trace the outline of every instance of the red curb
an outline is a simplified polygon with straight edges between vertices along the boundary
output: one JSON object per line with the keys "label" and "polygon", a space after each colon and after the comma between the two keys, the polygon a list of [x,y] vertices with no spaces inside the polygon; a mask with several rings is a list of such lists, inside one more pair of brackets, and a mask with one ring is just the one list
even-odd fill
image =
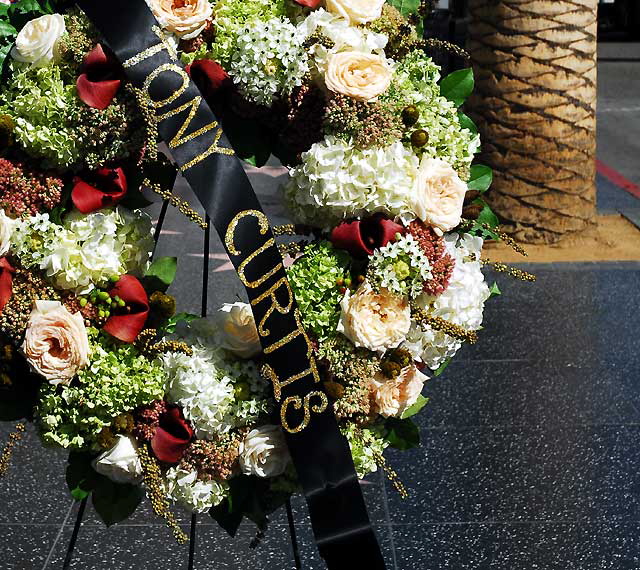
{"label": "red curb", "polygon": [[597,172],[606,178],[611,182],[620,188],[628,192],[640,200],[640,187],[627,179],[622,174],[605,164],[600,160],[596,160],[596,164]]}

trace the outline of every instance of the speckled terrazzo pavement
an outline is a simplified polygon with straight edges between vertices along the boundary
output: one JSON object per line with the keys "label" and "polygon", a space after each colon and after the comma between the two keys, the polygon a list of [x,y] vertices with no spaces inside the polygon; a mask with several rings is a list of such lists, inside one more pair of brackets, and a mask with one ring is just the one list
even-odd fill
{"label": "speckled terrazzo pavement", "polygon": [[[488,303],[485,328],[476,347],[465,347],[442,377],[430,380],[425,391],[432,401],[419,418],[424,446],[405,453],[390,452],[388,459],[409,490],[409,498],[403,501],[379,473],[370,477],[363,488],[390,570],[640,570],[640,395],[640,263],[522,265],[539,276],[536,284],[525,284],[498,277],[505,295]],[[0,481],[0,570],[60,570],[77,510],[65,491],[63,454],[41,448],[30,428],[7,477]],[[75,570],[173,570],[186,567],[187,547],[175,545],[165,527],[143,507],[127,523],[106,530],[89,507],[71,568]],[[204,516],[199,527],[195,569],[289,570],[294,567],[285,514],[278,511],[261,546],[251,551],[249,543],[256,533],[250,524],[242,527],[235,541]],[[199,311],[202,234],[189,226],[176,212],[170,212],[159,247],[159,255],[180,255],[180,276],[173,288],[183,310]],[[214,238],[211,258],[210,307],[233,298],[240,290]],[[294,500],[304,570],[321,570],[302,499]],[[276,224],[285,220],[273,191],[279,172],[275,169],[250,175]],[[4,441],[12,426],[0,423],[0,436]]]}

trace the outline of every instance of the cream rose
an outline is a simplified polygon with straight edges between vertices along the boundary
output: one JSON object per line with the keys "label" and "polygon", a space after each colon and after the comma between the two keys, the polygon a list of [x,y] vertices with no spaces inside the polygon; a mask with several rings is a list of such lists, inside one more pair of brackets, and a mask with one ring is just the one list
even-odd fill
{"label": "cream rose", "polygon": [[11,52],[11,56],[17,61],[30,63],[35,66],[45,66],[55,59],[57,45],[60,38],[66,30],[63,16],[59,14],[52,14],[39,17],[26,23],[17,36],[15,45]]}
{"label": "cream rose", "polygon": [[240,446],[239,464],[242,471],[245,475],[256,475],[260,477],[276,477],[284,472],[290,460],[289,452],[281,428],[274,425],[266,425],[249,432]]}
{"label": "cream rose", "polygon": [[87,334],[82,315],[78,313],[72,314],[58,301],[49,301],[37,300],[29,319],[22,350],[28,361],[34,369],[53,385],[69,383],[79,370],[88,364],[89,346]]}
{"label": "cream rose", "polygon": [[0,209],[0,257],[1,257],[7,254],[10,248],[12,236],[18,221],[11,218],[5,214],[4,209]]}
{"label": "cream rose", "polygon": [[261,353],[262,349],[257,329],[250,305],[241,302],[237,302],[232,304],[224,304],[219,310],[216,315],[216,322],[219,328],[220,342],[221,346],[239,357],[249,359]]}
{"label": "cream rose", "polygon": [[128,436],[122,435],[118,435],[116,444],[109,450],[98,456],[93,462],[93,466],[96,471],[117,483],[135,483],[140,480],[142,473],[142,466],[137,451],[137,445],[134,439]]}
{"label": "cream rose", "polygon": [[174,34],[183,39],[192,39],[198,36],[204,29],[208,20],[212,19],[213,11],[212,3],[208,0],[146,0],[154,15],[163,29]]}
{"label": "cream rose", "polygon": [[384,56],[375,54],[351,51],[345,51],[330,55],[325,76],[325,82],[328,89],[334,92],[343,94],[361,101],[372,101],[387,90],[391,82],[392,76],[392,70]]}
{"label": "cream rose", "polygon": [[415,189],[410,199],[410,207],[419,218],[432,227],[440,235],[457,227],[460,222],[467,186],[459,177],[456,171],[445,161],[438,159],[423,157],[419,167]]}
{"label": "cream rose", "polygon": [[409,304],[407,300],[382,288],[378,294],[374,291],[369,283],[365,281],[353,295],[348,289],[341,302],[341,315],[337,330],[342,333],[358,347],[364,347],[370,350],[382,353],[386,350],[397,347],[405,338],[410,329],[411,323]]}
{"label": "cream rose", "polygon": [[326,0],[326,7],[329,12],[336,14],[348,20],[353,24],[363,24],[377,19],[381,17],[383,7],[386,0]]}
{"label": "cream rose", "polygon": [[403,368],[397,378],[393,379],[389,379],[385,377],[380,373],[371,380],[370,389],[375,408],[378,413],[385,417],[399,417],[416,402],[428,377],[420,372],[414,365]]}

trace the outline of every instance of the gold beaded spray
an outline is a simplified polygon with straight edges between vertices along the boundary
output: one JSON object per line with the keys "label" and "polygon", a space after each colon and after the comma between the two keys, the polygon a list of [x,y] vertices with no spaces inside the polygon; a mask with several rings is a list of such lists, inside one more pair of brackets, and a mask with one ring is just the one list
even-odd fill
{"label": "gold beaded spray", "polygon": [[171,529],[176,540],[180,544],[186,544],[189,540],[187,534],[181,529],[176,520],[174,514],[170,511],[168,501],[163,486],[160,468],[156,460],[150,453],[146,445],[141,445],[138,449],[138,453],[143,471],[144,480],[146,487],[146,493],[150,500],[154,514],[164,519],[168,528]]}
{"label": "gold beaded spray", "polygon": [[15,445],[21,440],[26,428],[23,423],[18,423],[15,428],[15,431],[11,433],[5,446],[1,457],[0,458],[0,478],[5,476],[9,468]]}
{"label": "gold beaded spray", "polygon": [[492,262],[487,259],[481,259],[482,266],[491,265],[493,269],[497,272],[504,273],[514,278],[527,282],[535,282],[537,278],[532,274],[514,267],[509,266],[501,262]]}
{"label": "gold beaded spray", "polygon": [[467,330],[462,327],[440,317],[428,315],[425,310],[415,306],[411,307],[412,316],[416,322],[423,326],[428,326],[435,330],[440,331],[458,340],[472,344],[477,343],[478,337],[476,332]]}
{"label": "gold beaded spray", "polygon": [[170,204],[178,209],[184,215],[203,229],[207,229],[207,224],[203,218],[185,201],[174,195],[171,191],[163,189],[158,183],[152,183],[149,179],[145,179],[142,184],[150,189],[164,199],[169,201]]}

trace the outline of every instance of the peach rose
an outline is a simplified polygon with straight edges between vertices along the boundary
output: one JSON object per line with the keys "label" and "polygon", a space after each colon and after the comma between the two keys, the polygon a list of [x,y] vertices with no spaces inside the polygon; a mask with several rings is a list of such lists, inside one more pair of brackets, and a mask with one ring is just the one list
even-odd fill
{"label": "peach rose", "polygon": [[374,291],[369,283],[365,281],[352,295],[348,289],[341,303],[341,313],[338,331],[342,333],[358,347],[364,347],[370,350],[382,353],[386,350],[397,347],[405,338],[411,327],[410,308],[407,300],[382,288],[378,294]]}
{"label": "peach rose", "polygon": [[423,374],[413,365],[403,368],[397,378],[393,379],[385,378],[381,373],[377,374],[375,378],[371,380],[370,389],[375,409],[381,415],[385,417],[399,417],[416,402],[428,377]]}
{"label": "peach rose", "polygon": [[326,0],[326,6],[328,11],[338,15],[348,20],[353,24],[364,24],[380,18],[385,0]]}
{"label": "peach rose", "polygon": [[353,51],[346,51],[330,55],[325,76],[325,82],[328,89],[334,92],[343,94],[361,101],[372,101],[387,90],[391,82],[392,76],[392,70],[384,56]]}
{"label": "peach rose", "polygon": [[456,171],[446,162],[440,159],[428,158],[424,156],[420,164],[414,193],[410,200],[410,206],[414,213],[427,224],[433,227],[438,235],[451,230],[458,226],[460,222],[467,186],[459,177]]}
{"label": "peach rose", "polygon": [[22,350],[28,361],[34,369],[53,385],[62,384],[69,384],[78,371],[88,364],[89,344],[82,314],[78,313],[72,314],[58,301],[37,300],[29,319]]}
{"label": "peach rose", "polygon": [[192,39],[198,36],[204,29],[208,21],[212,18],[213,12],[212,4],[207,0],[147,0],[147,3],[162,28],[163,29],[174,34],[183,39]]}

